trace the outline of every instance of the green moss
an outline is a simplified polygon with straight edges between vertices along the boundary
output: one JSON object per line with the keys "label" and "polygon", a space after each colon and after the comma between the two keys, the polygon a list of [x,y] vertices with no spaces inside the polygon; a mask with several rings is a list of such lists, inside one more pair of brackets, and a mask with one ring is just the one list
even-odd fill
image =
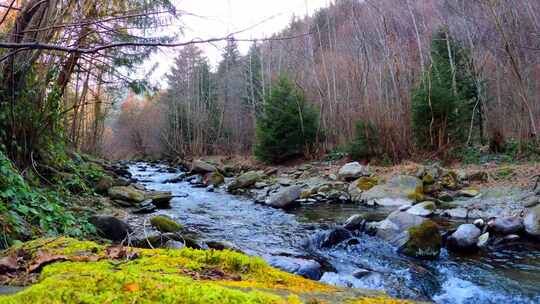
{"label": "green moss", "polygon": [[[132,259],[112,259],[107,255],[106,247],[90,242],[85,242],[67,238],[38,240],[21,246],[30,251],[40,250],[50,251],[68,256],[71,260],[50,264],[44,267],[37,283],[18,293],[8,296],[0,296],[0,302],[8,304],[31,303],[188,303],[270,303],[274,304],[285,303],[298,304],[310,299],[319,303],[393,303],[381,293],[356,289],[352,291],[338,288],[313,281],[272,268],[261,259],[226,250],[222,251],[205,251],[186,248],[179,250],[155,249],[131,249],[138,254]],[[77,255],[89,252],[100,257],[98,261],[93,260],[79,261]],[[368,298],[369,302],[359,302]]]}
{"label": "green moss", "polygon": [[426,220],[421,224],[408,229],[409,239],[405,245],[400,250],[405,254],[414,257],[426,259],[434,259],[440,254],[441,242],[441,238],[437,224],[430,220]]}
{"label": "green moss", "polygon": [[423,180],[424,185],[430,185],[434,183],[435,181],[432,175],[428,173],[426,174],[422,177],[422,182]]}
{"label": "green moss", "polygon": [[370,189],[379,184],[379,179],[376,177],[362,177],[357,180],[357,188],[363,191],[366,191]]}
{"label": "green moss", "polygon": [[172,233],[180,231],[183,227],[182,226],[171,219],[165,216],[156,216],[152,218],[151,218],[150,222],[152,226],[156,228],[159,231],[163,233],[171,232]]}

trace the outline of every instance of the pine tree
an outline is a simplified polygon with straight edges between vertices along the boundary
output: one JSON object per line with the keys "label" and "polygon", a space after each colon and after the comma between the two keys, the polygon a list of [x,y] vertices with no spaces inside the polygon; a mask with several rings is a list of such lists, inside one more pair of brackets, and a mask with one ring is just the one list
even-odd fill
{"label": "pine tree", "polygon": [[314,108],[308,104],[303,94],[288,78],[281,76],[271,89],[270,95],[266,100],[263,113],[257,120],[255,156],[262,161],[273,163],[277,163],[299,156],[312,146],[315,141],[318,127],[318,115]]}
{"label": "pine tree", "polygon": [[462,144],[466,141],[466,137],[476,95],[475,83],[469,68],[470,59],[465,49],[460,46],[457,41],[453,40],[445,29],[437,31],[432,40],[431,53],[432,60],[431,68],[425,72],[421,84],[413,93],[412,103],[413,129],[417,145],[423,149],[439,149],[449,144]]}

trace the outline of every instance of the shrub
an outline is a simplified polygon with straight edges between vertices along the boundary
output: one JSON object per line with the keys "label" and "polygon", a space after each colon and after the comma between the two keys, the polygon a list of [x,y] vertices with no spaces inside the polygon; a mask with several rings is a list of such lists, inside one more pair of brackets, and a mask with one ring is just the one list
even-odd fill
{"label": "shrub", "polygon": [[362,121],[358,121],[356,124],[356,137],[351,143],[349,147],[349,154],[352,158],[356,160],[365,159],[369,159],[377,154],[377,146],[378,142],[377,137],[378,137],[377,132],[373,124]]}
{"label": "shrub", "polygon": [[308,150],[315,143],[318,126],[318,115],[314,108],[308,104],[303,93],[288,79],[282,76],[272,88],[270,94],[266,100],[262,115],[257,119],[256,142],[254,153],[257,158],[265,162],[274,163],[281,162],[294,157],[298,157]]}

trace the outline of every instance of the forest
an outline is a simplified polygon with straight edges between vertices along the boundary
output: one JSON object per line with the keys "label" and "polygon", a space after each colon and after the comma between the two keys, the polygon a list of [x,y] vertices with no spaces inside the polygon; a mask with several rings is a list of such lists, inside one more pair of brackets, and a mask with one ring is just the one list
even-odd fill
{"label": "forest", "polygon": [[[328,0],[325,5],[305,0],[305,9],[293,11],[293,0],[270,4],[290,12],[290,19],[267,35],[254,36],[249,31],[273,20],[274,15],[244,28],[213,36],[189,23],[193,18],[211,23],[213,17],[188,10],[194,5],[205,13],[213,4],[231,10],[248,3],[168,0],[0,0],[0,303],[418,303],[539,303],[540,295],[540,1],[531,0]],[[241,10],[235,18],[248,20],[258,13]],[[216,59],[208,46],[219,48]],[[165,64],[166,72],[160,77],[160,66]]]}

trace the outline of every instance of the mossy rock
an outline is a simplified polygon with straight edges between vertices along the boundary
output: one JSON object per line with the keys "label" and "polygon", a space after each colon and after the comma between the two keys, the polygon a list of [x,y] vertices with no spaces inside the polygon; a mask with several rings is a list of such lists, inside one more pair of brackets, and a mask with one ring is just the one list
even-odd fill
{"label": "mossy rock", "polygon": [[430,220],[426,220],[421,224],[408,229],[408,241],[400,248],[400,252],[412,257],[423,259],[436,259],[440,253],[442,240],[440,235],[439,228],[436,223]]}
{"label": "mossy rock", "polygon": [[94,187],[95,191],[100,194],[107,194],[108,190],[115,185],[115,181],[111,176],[105,175],[98,180],[98,181]]}
{"label": "mossy rock", "polygon": [[458,177],[455,171],[448,171],[444,173],[444,174],[441,178],[441,184],[444,188],[452,190],[458,190],[460,186]]}
{"label": "mossy rock", "polygon": [[214,171],[214,172],[206,174],[204,178],[204,182],[207,186],[208,185],[218,186],[224,183],[224,176],[220,173],[218,171]]}
{"label": "mossy rock", "polygon": [[125,187],[121,186],[116,186],[108,189],[108,194],[110,198],[122,200],[136,203],[140,203],[144,201],[146,199],[145,197],[145,193],[142,191],[130,186]]}
{"label": "mossy rock", "polygon": [[8,252],[15,254],[22,248],[33,258],[40,251],[63,256],[63,260],[53,261],[43,267],[35,284],[15,294],[0,296],[0,303],[11,304],[32,303],[36,304],[47,303],[188,303],[192,304],[207,303],[263,304],[338,303],[388,303],[413,303],[405,300],[395,300],[378,291],[340,288],[313,281],[275,269],[258,257],[251,257],[232,251],[198,250],[186,248],[173,250],[165,249],[137,249],[126,247],[107,247],[91,242],[84,242],[66,238],[58,238],[32,241],[17,248],[13,248]]}
{"label": "mossy rock", "polygon": [[379,179],[376,177],[362,177],[355,181],[356,185],[357,188],[363,191],[366,191],[370,189],[379,184]]}
{"label": "mossy rock", "polygon": [[150,219],[150,221],[151,225],[159,231],[163,233],[174,233],[179,231],[184,227],[168,217],[164,216],[155,216]]}

